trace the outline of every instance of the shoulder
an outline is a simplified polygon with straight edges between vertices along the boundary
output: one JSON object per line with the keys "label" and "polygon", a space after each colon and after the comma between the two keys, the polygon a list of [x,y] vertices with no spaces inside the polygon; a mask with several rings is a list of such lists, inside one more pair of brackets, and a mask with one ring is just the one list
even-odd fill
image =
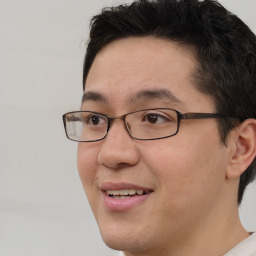
{"label": "shoulder", "polygon": [[117,251],[114,256],[125,256],[125,254],[123,252],[119,251]]}
{"label": "shoulder", "polygon": [[232,249],[227,253],[223,256],[256,256],[256,233],[252,233],[248,238],[244,240]]}

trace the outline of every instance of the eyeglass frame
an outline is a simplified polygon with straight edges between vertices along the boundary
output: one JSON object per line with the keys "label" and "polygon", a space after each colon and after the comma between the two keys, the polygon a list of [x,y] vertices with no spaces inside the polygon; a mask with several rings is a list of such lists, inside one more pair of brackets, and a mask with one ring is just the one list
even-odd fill
{"label": "eyeglass frame", "polygon": [[[131,112],[125,114],[120,116],[108,116],[105,114],[93,111],[74,111],[68,112],[62,115],[63,122],[66,135],[66,137],[70,140],[78,142],[95,142],[100,141],[105,139],[110,129],[112,124],[115,119],[119,119],[123,121],[126,129],[131,138],[138,140],[156,140],[168,138],[174,136],[178,134],[181,120],[211,119],[215,118],[217,119],[222,118],[227,119],[225,118],[239,119],[241,118],[236,117],[232,117],[226,116],[216,113],[191,112],[183,113],[182,113],[175,109],[167,108],[152,108],[148,109],[144,109]],[[142,111],[157,110],[161,110],[159,109],[166,110],[171,110],[176,112],[178,118],[177,121],[177,129],[175,133],[167,136],[156,138],[146,139],[142,139],[134,137],[129,130],[129,129],[125,120],[126,116],[135,113]],[[82,112],[97,114],[106,117],[108,124],[107,126],[106,133],[102,138],[95,140],[86,141],[76,140],[69,138],[67,130],[66,121],[65,117],[69,114],[76,113],[84,113]]]}

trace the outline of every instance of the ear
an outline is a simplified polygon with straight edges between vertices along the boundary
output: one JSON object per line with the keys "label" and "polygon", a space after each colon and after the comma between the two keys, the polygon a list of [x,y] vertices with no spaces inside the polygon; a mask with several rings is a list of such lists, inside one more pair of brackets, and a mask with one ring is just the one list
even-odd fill
{"label": "ear", "polygon": [[226,174],[226,178],[229,179],[238,178],[249,166],[256,157],[256,119],[247,119],[232,131],[229,138],[230,146],[230,156],[228,168]]}

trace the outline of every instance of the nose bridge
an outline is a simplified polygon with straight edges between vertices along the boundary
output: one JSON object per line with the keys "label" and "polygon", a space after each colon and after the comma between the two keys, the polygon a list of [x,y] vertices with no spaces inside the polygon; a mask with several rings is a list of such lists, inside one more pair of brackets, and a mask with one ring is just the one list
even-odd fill
{"label": "nose bridge", "polygon": [[113,117],[115,116],[111,117],[108,117],[108,123],[107,132],[108,134],[111,127],[112,127],[116,120],[120,120],[123,124],[125,129],[130,136],[130,134],[128,130],[126,125],[125,120],[126,115],[121,115],[123,116],[119,116]]}
{"label": "nose bridge", "polygon": [[[114,138],[111,139],[117,139],[118,136],[121,136],[121,139],[123,139],[126,137],[130,137],[131,141],[132,139],[132,138],[127,128],[125,121],[125,115],[121,115],[123,116],[109,117],[109,122],[108,126],[107,135],[106,137],[108,137],[112,136],[112,132],[114,134]],[[111,133],[111,135],[108,134]]]}
{"label": "nose bridge", "polygon": [[120,116],[118,117],[113,117],[109,118],[109,128],[108,133],[106,137],[102,142],[101,148],[98,156],[98,160],[99,164],[101,164],[110,168],[116,168],[120,166],[124,166],[135,165],[139,160],[139,153],[133,139],[127,130],[125,123],[125,116]]}

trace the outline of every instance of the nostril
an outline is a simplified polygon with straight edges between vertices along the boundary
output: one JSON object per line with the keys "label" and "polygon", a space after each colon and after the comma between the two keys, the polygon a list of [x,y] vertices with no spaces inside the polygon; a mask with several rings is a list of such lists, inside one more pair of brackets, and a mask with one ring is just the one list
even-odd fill
{"label": "nostril", "polygon": [[115,164],[114,162],[106,162],[108,163],[104,162],[106,163],[102,163],[102,165],[110,169],[114,170],[118,170],[130,167],[131,166],[132,166],[131,164],[127,163],[119,163]]}
{"label": "nostril", "polygon": [[139,162],[140,156],[139,152],[136,146],[131,138],[119,137],[113,137],[116,135],[112,134],[110,137],[106,137],[104,141],[102,141],[100,151],[99,149],[98,158],[98,164],[113,169],[121,169],[136,165]]}

